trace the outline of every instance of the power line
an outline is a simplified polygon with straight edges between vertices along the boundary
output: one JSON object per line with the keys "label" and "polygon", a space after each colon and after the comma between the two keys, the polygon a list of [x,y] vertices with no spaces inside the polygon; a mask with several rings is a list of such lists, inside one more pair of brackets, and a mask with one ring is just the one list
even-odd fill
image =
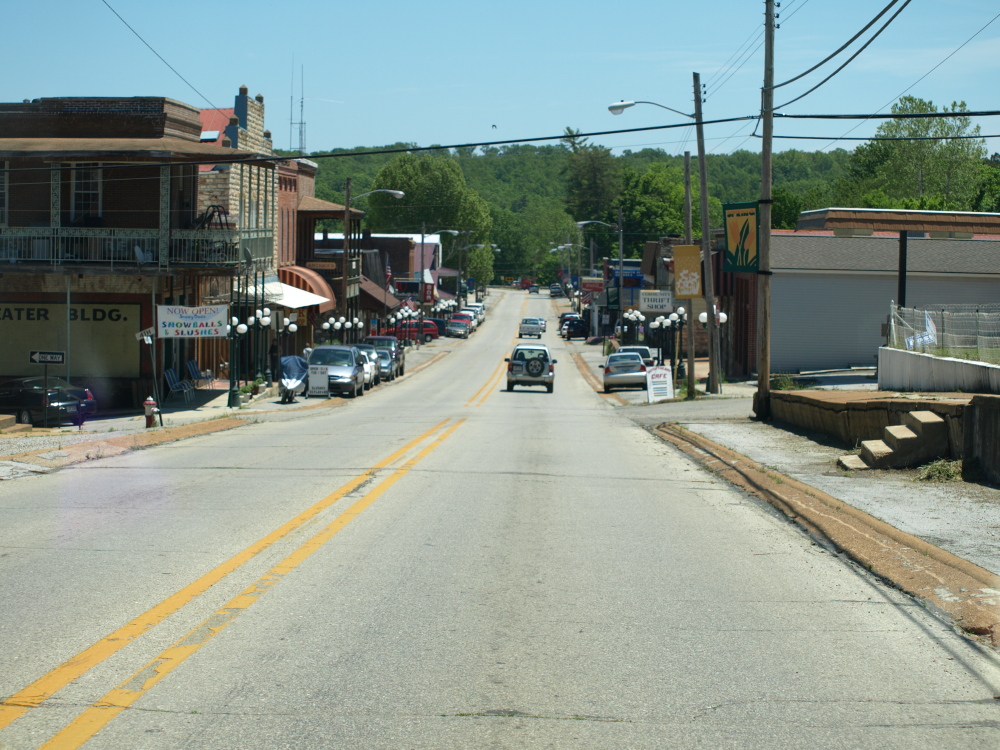
{"label": "power line", "polygon": [[215,110],[220,111],[213,103],[192,84],[186,79],[161,55],[111,6],[107,0],[101,0],[106,6],[141,42],[179,78]]}
{"label": "power line", "polygon": [[774,85],[772,88],[776,89],[782,87],[800,79],[813,72],[838,55],[855,41],[884,15],[899,0],[892,0],[889,4],[852,38],[838,49],[823,60],[804,72],[782,83]]}
{"label": "power line", "polygon": [[[962,49],[999,18],[1000,14],[997,14],[965,41],[903,91],[880,108],[878,113],[902,97],[909,91]],[[860,122],[839,138],[833,138],[827,146],[832,145],[839,140],[850,140],[846,135],[862,126],[865,122]],[[866,120],[875,118],[875,114],[870,118],[866,118]]]}
{"label": "power line", "polygon": [[775,110],[780,109],[802,99],[815,91],[838,74],[867,48],[898,16],[907,6],[912,0],[905,0],[904,4],[893,15],[865,44],[861,46],[857,52],[850,57],[839,67],[812,88],[799,96],[783,104],[773,108]]}

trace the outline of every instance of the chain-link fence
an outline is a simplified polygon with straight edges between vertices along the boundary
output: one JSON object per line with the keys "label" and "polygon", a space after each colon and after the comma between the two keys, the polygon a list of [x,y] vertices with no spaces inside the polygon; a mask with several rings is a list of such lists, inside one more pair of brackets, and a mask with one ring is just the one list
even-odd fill
{"label": "chain-link fence", "polygon": [[967,305],[953,304],[928,306],[921,308],[910,308],[891,305],[891,311],[888,347],[932,354],[938,356],[1000,364],[1000,304]]}

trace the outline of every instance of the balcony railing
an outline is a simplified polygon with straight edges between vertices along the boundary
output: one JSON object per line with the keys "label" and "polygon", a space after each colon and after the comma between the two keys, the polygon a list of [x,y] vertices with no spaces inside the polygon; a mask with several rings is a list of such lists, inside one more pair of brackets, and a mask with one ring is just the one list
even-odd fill
{"label": "balcony railing", "polygon": [[273,232],[269,229],[239,230],[214,229],[210,230],[192,230],[170,229],[163,235],[157,230],[90,228],[0,228],[0,269],[9,264],[23,264],[60,266],[74,264],[132,267],[231,267],[243,262],[264,260],[273,256]]}

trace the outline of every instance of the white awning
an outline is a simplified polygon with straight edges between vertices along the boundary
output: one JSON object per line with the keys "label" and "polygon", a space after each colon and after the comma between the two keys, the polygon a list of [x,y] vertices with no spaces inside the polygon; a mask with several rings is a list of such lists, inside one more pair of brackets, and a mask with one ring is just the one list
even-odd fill
{"label": "white awning", "polygon": [[278,306],[289,309],[297,309],[319,304],[330,301],[329,298],[289,285],[281,283],[282,291],[281,297],[273,302]]}
{"label": "white awning", "polygon": [[[250,287],[249,292],[256,300],[288,309],[297,309],[319,304],[330,301],[329,298],[274,280],[269,279],[264,286]],[[238,287],[238,293],[243,293],[243,289]]]}

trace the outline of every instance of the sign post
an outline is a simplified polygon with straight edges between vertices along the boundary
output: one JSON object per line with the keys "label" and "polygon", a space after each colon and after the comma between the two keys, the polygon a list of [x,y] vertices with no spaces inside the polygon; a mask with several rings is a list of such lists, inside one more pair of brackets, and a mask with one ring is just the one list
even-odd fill
{"label": "sign post", "polygon": [[154,337],[156,337],[156,331],[155,327],[150,327],[135,334],[136,340],[144,343],[149,347],[149,351],[153,376],[153,397],[159,407],[156,412],[159,416],[159,422],[161,427],[163,427],[163,416],[162,418],[163,405],[159,398],[154,351]]}
{"label": "sign post", "polygon": [[[29,362],[33,364],[43,364],[43,388],[47,393],[48,387],[48,364],[65,365],[65,352],[61,351],[48,351],[32,350],[29,354]],[[47,428],[47,423],[48,409],[47,400],[43,404],[43,427]]]}

